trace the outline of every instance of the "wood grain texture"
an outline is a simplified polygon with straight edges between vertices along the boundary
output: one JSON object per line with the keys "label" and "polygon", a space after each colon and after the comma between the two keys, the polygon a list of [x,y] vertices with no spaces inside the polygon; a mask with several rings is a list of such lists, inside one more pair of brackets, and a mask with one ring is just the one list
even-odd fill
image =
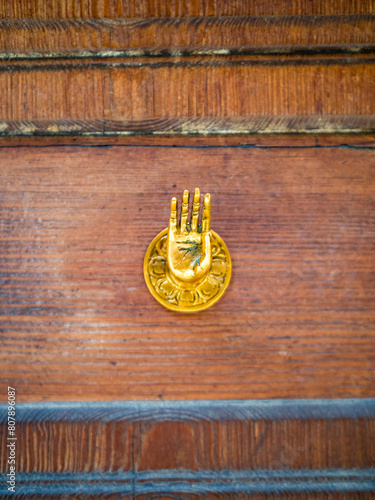
{"label": "wood grain texture", "polygon": [[301,15],[367,14],[375,13],[374,0],[337,0],[333,1],[321,0],[280,0],[273,2],[245,0],[180,0],[91,0],[84,2],[80,0],[50,0],[46,2],[35,2],[28,0],[19,0],[15,2],[4,1],[0,2],[0,18],[10,19],[29,18],[113,18],[124,17],[129,18],[138,17],[142,18],[167,17],[216,16],[240,16],[253,15],[257,16],[274,15]]}
{"label": "wood grain texture", "polygon": [[[45,20],[42,14],[36,19],[31,11],[25,19],[5,19],[0,22],[0,134],[10,136],[50,135],[95,136],[141,134],[175,134],[179,135],[320,132],[375,132],[375,87],[374,16],[365,10],[359,12],[355,7],[347,16],[344,9],[315,15],[301,4],[297,16],[282,6],[279,15],[266,16],[243,11],[233,15],[221,13],[222,2],[219,7],[203,13],[197,3],[196,17],[155,17],[149,8],[150,19],[123,17],[119,13],[116,17],[95,15],[89,18],[54,18],[52,10]],[[35,8],[53,9],[53,3],[37,3]],[[18,3],[19,13],[24,12]]]}
{"label": "wood grain texture", "polygon": [[[253,494],[266,498],[319,498],[373,498],[375,479],[375,407],[374,400],[318,401],[223,402],[139,403],[17,405],[17,494],[23,498],[68,495],[93,495],[89,498],[106,498],[110,494],[115,498],[153,497],[173,498],[253,498]],[[5,424],[1,420],[1,471],[6,472]],[[1,415],[6,414],[6,408],[2,407]]]}
{"label": "wood grain texture", "polygon": [[375,51],[375,19],[374,15],[301,16],[260,16],[166,18],[138,19],[40,19],[0,20],[0,59],[11,60],[24,59],[31,60],[44,58],[53,59],[65,57],[81,59],[94,56],[103,58],[118,57],[132,57],[148,55],[160,56],[170,55],[174,57],[193,55],[226,55],[235,53],[270,54],[300,53],[305,54],[326,52],[351,53]]}
{"label": "wood grain texture", "polygon": [[375,131],[375,103],[370,97],[375,93],[375,68],[371,55],[346,59],[328,55],[312,60],[296,57],[279,60],[267,59],[262,56],[230,56],[226,58],[191,58],[177,61],[148,59],[129,61],[72,61],[49,65],[36,61],[32,64],[17,62],[0,65],[0,89],[3,97],[0,104],[0,131],[5,135],[87,135],[150,134],[179,133],[177,134],[276,132],[356,132]]}
{"label": "wood grain texture", "polygon": [[366,134],[348,133],[346,134],[232,134],[224,135],[205,134],[186,137],[171,134],[155,135],[123,135],[107,137],[89,136],[80,137],[74,136],[26,136],[18,137],[0,136],[0,147],[18,147],[22,146],[47,147],[62,145],[81,146],[137,146],[172,147],[179,146],[188,148],[192,146],[199,148],[211,147],[213,146],[218,148],[230,146],[246,148],[256,147],[260,149],[276,148],[295,149],[311,147],[326,147],[337,148],[350,146],[352,148],[375,148],[375,134]]}
{"label": "wood grain texture", "polygon": [[[17,498],[148,498],[283,499],[369,499],[375,496],[375,399],[369,400],[282,401],[170,402],[59,404],[16,405],[17,433]],[[6,408],[4,404],[0,408],[1,473],[6,473]],[[5,493],[5,487],[1,485],[0,493]]]}
{"label": "wood grain texture", "polygon": [[[180,147],[23,147],[0,149],[1,189],[1,237],[2,399],[8,384],[17,387],[19,401],[59,400],[284,398],[303,397],[371,397],[375,395],[374,358],[375,251],[374,148],[343,147],[291,147],[200,147],[195,145]],[[200,314],[185,316],[165,310],[150,296],[143,279],[143,256],[152,238],[167,225],[170,197],[196,185],[213,196],[213,227],[226,241],[233,259],[233,280],[223,299],[216,306]]]}

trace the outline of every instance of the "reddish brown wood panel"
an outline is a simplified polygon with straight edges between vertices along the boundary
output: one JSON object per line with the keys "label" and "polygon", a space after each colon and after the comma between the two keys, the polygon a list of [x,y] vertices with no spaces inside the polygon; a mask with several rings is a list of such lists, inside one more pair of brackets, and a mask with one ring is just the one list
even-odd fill
{"label": "reddish brown wood panel", "polygon": [[[190,5],[197,10],[195,17],[154,17],[149,9],[150,19],[112,17],[83,19],[69,18],[54,18],[53,11],[44,20],[42,13],[36,20],[31,13],[23,19],[3,19],[0,23],[0,134],[8,136],[48,135],[95,136],[141,134],[177,134],[181,135],[319,132],[369,133],[375,131],[375,105],[372,97],[375,93],[374,16],[365,10],[359,13],[355,7],[348,15],[339,15],[335,12],[323,12],[330,15],[312,15],[308,7],[299,4],[298,15],[291,15],[285,5],[280,7],[284,15],[248,15],[239,12],[234,16],[220,14],[223,4],[204,14],[198,4]],[[35,13],[43,6],[37,2]],[[53,9],[53,3],[48,3],[46,9]],[[18,4],[19,13],[23,13],[22,4]]]}
{"label": "reddish brown wood panel", "polygon": [[[301,397],[370,397],[375,395],[374,265],[375,249],[374,153],[372,148],[341,147],[297,148],[291,147],[126,147],[47,147],[1,148],[1,227],[2,399],[7,385],[17,386],[19,401],[59,400],[280,398]],[[196,186],[213,195],[213,227],[227,242],[234,264],[232,283],[221,302],[203,313],[185,316],[165,310],[150,296],[143,279],[143,256],[152,238],[168,224],[170,198]]]}
{"label": "reddish brown wood panel", "polygon": [[194,54],[207,55],[227,55],[231,53],[268,53],[273,54],[288,53],[345,52],[349,53],[374,50],[375,35],[374,26],[374,15],[323,16],[303,16],[245,17],[221,17],[155,18],[146,20],[134,19],[92,19],[88,20],[66,19],[42,19],[0,20],[0,59],[27,59],[69,57],[85,58],[93,55],[104,58],[120,56],[138,56],[149,54],[156,56],[169,54],[178,57]]}
{"label": "reddish brown wood panel", "polygon": [[129,61],[77,61],[55,63],[51,67],[42,62],[27,63],[20,62],[0,67],[0,89],[3,97],[0,104],[0,131],[7,135],[63,134],[83,135],[150,134],[177,133],[181,134],[322,131],[370,131],[375,129],[375,102],[369,97],[375,93],[375,66],[364,59],[353,58],[349,60],[327,55],[309,62],[302,58],[284,61],[280,64],[265,60],[263,56],[231,56],[225,59],[189,58],[190,62],[148,59]]}
{"label": "reddish brown wood panel", "polygon": [[337,0],[333,1],[321,0],[280,0],[273,2],[246,0],[230,0],[226,1],[218,0],[130,0],[91,0],[84,2],[80,0],[51,0],[47,2],[33,2],[29,0],[19,0],[15,2],[1,2],[0,7],[0,17],[5,18],[96,18],[139,17],[143,18],[156,17],[224,16],[235,16],[254,15],[258,16],[273,15],[297,15],[302,13],[311,15],[350,14],[375,13],[374,0]]}

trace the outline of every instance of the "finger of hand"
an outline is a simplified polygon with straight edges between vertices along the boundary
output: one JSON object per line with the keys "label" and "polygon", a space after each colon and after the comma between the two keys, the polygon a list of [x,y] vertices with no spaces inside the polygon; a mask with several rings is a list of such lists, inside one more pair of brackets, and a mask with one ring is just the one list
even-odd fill
{"label": "finger of hand", "polygon": [[177,224],[177,200],[174,196],[171,201],[171,205],[170,220],[169,225],[170,223],[170,227],[176,228]]}
{"label": "finger of hand", "polygon": [[204,198],[203,208],[202,221],[202,232],[206,232],[210,231],[210,224],[211,204],[211,197],[209,193],[207,193]]}
{"label": "finger of hand", "polygon": [[200,204],[200,192],[199,188],[196,188],[195,190],[193,204],[192,211],[191,224],[191,228],[194,232],[195,231],[197,230],[199,214]]}
{"label": "finger of hand", "polygon": [[202,262],[201,260],[201,267],[204,272],[208,270],[212,263],[212,253],[211,236],[211,232],[206,232],[203,238],[203,248],[204,258]]}
{"label": "finger of hand", "polygon": [[183,194],[182,204],[181,213],[181,231],[185,231],[186,229],[188,215],[189,207],[189,191],[185,190]]}

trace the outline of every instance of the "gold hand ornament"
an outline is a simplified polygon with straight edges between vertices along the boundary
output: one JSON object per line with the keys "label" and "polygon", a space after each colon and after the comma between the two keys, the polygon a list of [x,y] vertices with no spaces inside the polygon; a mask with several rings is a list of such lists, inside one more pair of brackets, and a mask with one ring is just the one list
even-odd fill
{"label": "gold hand ornament", "polygon": [[196,187],[194,197],[191,217],[191,221],[188,223],[189,199],[189,191],[185,190],[183,196],[181,215],[181,221],[178,225],[177,216],[177,199],[172,197],[171,206],[171,211],[168,231],[167,246],[167,261],[170,272],[176,279],[185,282],[194,282],[202,278],[209,270],[212,264],[211,243],[210,218],[210,209],[211,199],[209,194],[206,194],[204,201],[201,227],[198,227],[199,214],[200,208],[200,190]]}
{"label": "gold hand ornament", "polygon": [[177,199],[172,197],[169,226],[156,236],[149,246],[144,259],[144,275],[147,286],[156,300],[169,309],[184,312],[193,312],[205,309],[217,302],[229,284],[232,266],[229,252],[224,242],[217,233],[210,229],[211,207],[211,197],[207,193],[204,198],[202,216],[202,223],[199,225],[200,199],[200,191],[196,187],[194,195],[190,220],[188,220],[189,212],[189,193],[186,189],[183,194],[180,222],[177,215]]}

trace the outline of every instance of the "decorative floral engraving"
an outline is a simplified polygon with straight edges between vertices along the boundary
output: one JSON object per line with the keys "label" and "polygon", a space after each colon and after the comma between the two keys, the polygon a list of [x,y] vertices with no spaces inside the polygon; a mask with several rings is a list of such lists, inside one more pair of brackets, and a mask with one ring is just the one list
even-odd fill
{"label": "decorative floral engraving", "polygon": [[198,306],[207,305],[224,291],[228,270],[230,267],[229,255],[220,237],[212,230],[212,264],[209,272],[200,281],[193,283],[182,283],[177,281],[171,274],[168,269],[167,262],[167,230],[157,241],[149,253],[148,273],[150,281],[159,298],[169,304],[195,309]]}

